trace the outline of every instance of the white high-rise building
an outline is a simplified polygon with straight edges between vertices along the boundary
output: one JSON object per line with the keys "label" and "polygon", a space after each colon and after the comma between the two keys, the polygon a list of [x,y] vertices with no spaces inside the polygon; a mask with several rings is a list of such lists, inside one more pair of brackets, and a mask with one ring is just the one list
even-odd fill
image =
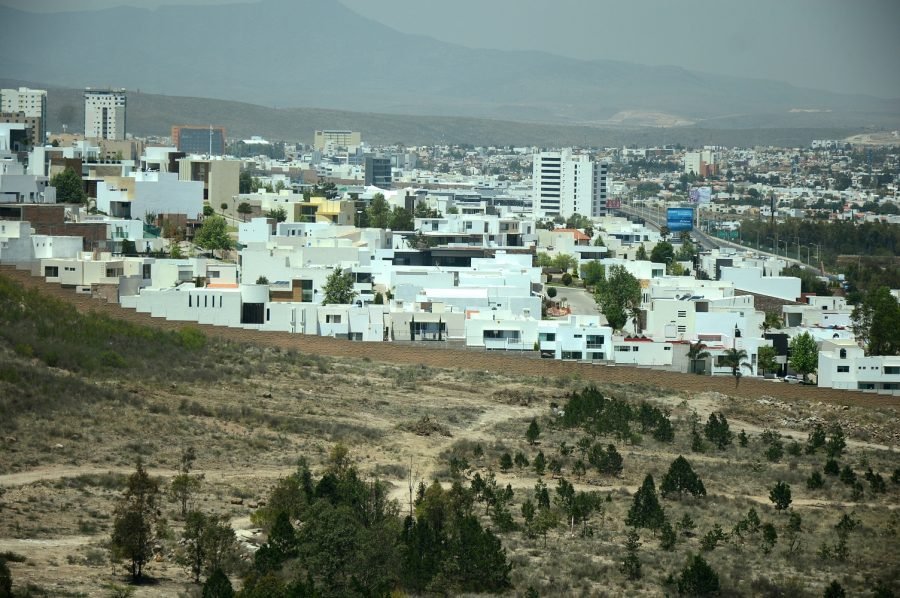
{"label": "white high-rise building", "polygon": [[576,213],[590,217],[598,217],[606,214],[608,168],[608,163],[594,161],[588,154],[574,154],[570,148],[560,151],[535,153],[533,164],[533,202],[535,215],[542,218],[556,216],[566,218]]}
{"label": "white high-rise building", "polygon": [[43,145],[45,138],[46,124],[47,94],[46,90],[32,89],[25,87],[21,87],[17,89],[0,89],[0,112],[13,114],[18,113],[24,114],[27,123],[35,129],[33,142],[37,145]]}
{"label": "white high-rise building", "polygon": [[125,140],[126,124],[126,94],[124,89],[118,90],[96,90],[86,89],[84,93],[85,107],[85,137],[90,138],[116,140]]}

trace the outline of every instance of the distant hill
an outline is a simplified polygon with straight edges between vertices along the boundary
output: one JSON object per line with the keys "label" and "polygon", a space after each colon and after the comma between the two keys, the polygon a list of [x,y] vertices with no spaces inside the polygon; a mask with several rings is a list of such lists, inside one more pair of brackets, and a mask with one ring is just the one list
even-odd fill
{"label": "distant hill", "polygon": [[[814,138],[841,138],[859,131],[850,128],[712,129],[697,127],[595,127],[528,123],[459,117],[418,116],[366,113],[308,108],[277,109],[256,105],[215,99],[169,96],[128,91],[127,131],[138,136],[169,135],[171,126],[178,124],[211,124],[225,126],[229,137],[236,138],[260,135],[269,139],[312,143],[315,129],[343,128],[361,131],[365,140],[374,144],[402,142],[406,144],[465,143],[480,145],[554,146],[569,145],[608,147],[632,144],[662,144],[747,146],[756,145],[795,146],[807,145]],[[83,89],[62,88],[35,82],[0,79],[0,87],[29,86],[48,89],[48,129],[57,133],[65,123],[70,131],[83,131]]]}
{"label": "distant hill", "polygon": [[209,6],[165,6],[154,10],[122,7],[108,10],[36,14],[0,7],[0,21],[6,25],[0,44],[4,77],[48,82],[63,86],[114,86],[180,96],[211,97],[284,108],[308,106],[371,113],[475,117],[540,123],[596,126],[696,124],[715,128],[788,127],[900,127],[900,101],[803,89],[784,83],[701,73],[674,67],[654,67],[607,60],[583,61],[537,52],[472,49],[400,32],[356,14],[335,0],[265,0],[255,3]]}

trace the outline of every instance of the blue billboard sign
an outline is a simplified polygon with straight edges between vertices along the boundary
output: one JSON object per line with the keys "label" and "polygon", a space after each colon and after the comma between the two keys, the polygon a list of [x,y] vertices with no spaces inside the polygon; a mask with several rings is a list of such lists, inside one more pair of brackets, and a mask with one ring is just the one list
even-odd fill
{"label": "blue billboard sign", "polygon": [[694,213],[693,208],[667,208],[667,226],[670,232],[691,231],[693,228]]}

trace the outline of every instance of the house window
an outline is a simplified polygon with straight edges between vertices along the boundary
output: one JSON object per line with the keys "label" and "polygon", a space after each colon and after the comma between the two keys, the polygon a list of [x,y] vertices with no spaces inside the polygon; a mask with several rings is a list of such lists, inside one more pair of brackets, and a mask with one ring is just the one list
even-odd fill
{"label": "house window", "polygon": [[678,325],[680,326],[677,326],[677,332],[680,333],[685,333],[686,331],[686,326],[682,325]]}
{"label": "house window", "polygon": [[142,278],[145,280],[149,280],[151,277],[151,265],[149,264],[144,264],[142,268]]}
{"label": "house window", "polygon": [[686,310],[679,310],[677,314],[679,318],[685,318],[686,316]]}
{"label": "house window", "polygon": [[266,321],[270,321],[270,310],[268,307],[266,310]]}
{"label": "house window", "polygon": [[887,375],[900,375],[900,366],[885,366],[884,369],[884,374]]}
{"label": "house window", "polygon": [[837,372],[840,373],[848,373],[849,371],[849,366],[844,365],[846,366],[837,366]]}
{"label": "house window", "polygon": [[847,355],[846,349],[840,349],[839,355],[840,359],[846,359]]}
{"label": "house window", "polygon": [[664,351],[671,351],[671,346],[665,346],[664,349]]}
{"label": "house window", "polygon": [[44,272],[45,277],[59,277],[58,267],[54,266],[46,266]]}
{"label": "house window", "polygon": [[615,351],[618,352],[630,352],[631,348],[632,347],[626,346],[615,346]]}
{"label": "house window", "polygon": [[341,323],[341,315],[339,314],[327,314],[326,317],[326,323],[330,323],[337,324]]}
{"label": "house window", "polygon": [[539,336],[539,340],[542,342],[546,341],[547,342],[554,342],[556,339],[556,334],[554,333],[540,333]]}

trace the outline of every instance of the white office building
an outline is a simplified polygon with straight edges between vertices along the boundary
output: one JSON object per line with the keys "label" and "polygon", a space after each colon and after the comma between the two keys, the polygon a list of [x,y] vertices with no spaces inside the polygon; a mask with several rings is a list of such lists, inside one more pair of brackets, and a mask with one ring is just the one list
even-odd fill
{"label": "white office building", "polygon": [[24,86],[17,89],[0,89],[0,113],[22,113],[27,120],[27,124],[35,128],[33,141],[35,145],[42,145],[45,139],[47,112],[47,90],[31,89]]}
{"label": "white office building", "polygon": [[535,154],[533,162],[533,176],[532,189],[535,215],[540,218],[558,216],[566,218],[575,213],[591,217],[599,217],[606,214],[608,166],[607,162],[595,162],[588,154],[574,154],[569,148],[560,151],[542,152]]}
{"label": "white office building", "polygon": [[125,140],[126,126],[126,94],[124,89],[116,90],[96,90],[86,89],[84,93],[85,111],[85,137],[90,138],[117,140]]}

